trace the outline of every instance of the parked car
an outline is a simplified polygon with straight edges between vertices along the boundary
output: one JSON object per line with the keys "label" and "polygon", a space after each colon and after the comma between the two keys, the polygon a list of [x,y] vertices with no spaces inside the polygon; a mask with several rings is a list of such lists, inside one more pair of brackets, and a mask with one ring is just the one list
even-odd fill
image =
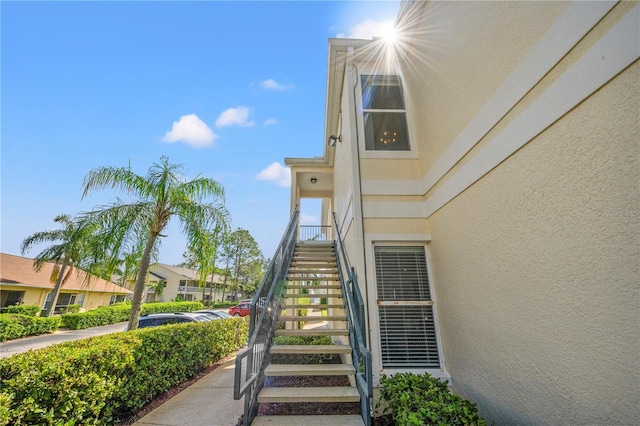
{"label": "parked car", "polygon": [[203,322],[212,320],[212,318],[205,314],[192,312],[178,312],[174,313],[158,313],[139,316],[138,328],[144,328],[164,325],[191,322]]}
{"label": "parked car", "polygon": [[204,314],[212,317],[212,319],[222,319],[231,318],[231,315],[230,315],[226,312],[222,310],[205,309],[203,310],[194,311],[194,313],[202,313]]}
{"label": "parked car", "polygon": [[245,316],[250,315],[251,311],[251,303],[250,301],[248,302],[242,302],[235,306],[230,307],[228,311],[229,315],[236,316]]}

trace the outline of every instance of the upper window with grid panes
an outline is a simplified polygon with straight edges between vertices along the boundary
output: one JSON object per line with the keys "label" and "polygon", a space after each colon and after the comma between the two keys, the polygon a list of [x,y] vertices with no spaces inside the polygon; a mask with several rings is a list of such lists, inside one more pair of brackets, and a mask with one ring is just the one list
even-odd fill
{"label": "upper window with grid panes", "polygon": [[405,105],[400,77],[395,75],[362,75],[361,79],[363,112],[365,135],[365,146],[367,150],[379,150],[410,151],[410,146],[407,128]]}

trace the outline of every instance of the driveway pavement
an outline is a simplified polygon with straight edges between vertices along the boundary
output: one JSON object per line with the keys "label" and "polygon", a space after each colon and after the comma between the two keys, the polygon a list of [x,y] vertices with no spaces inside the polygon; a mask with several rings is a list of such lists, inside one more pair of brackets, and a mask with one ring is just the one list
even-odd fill
{"label": "driveway pavement", "polygon": [[59,330],[54,333],[37,336],[32,336],[23,338],[0,343],[0,357],[8,357],[15,354],[25,352],[32,349],[37,349],[63,342],[82,339],[90,337],[124,331],[128,322],[122,322],[120,323],[80,330],[71,330],[65,329]]}

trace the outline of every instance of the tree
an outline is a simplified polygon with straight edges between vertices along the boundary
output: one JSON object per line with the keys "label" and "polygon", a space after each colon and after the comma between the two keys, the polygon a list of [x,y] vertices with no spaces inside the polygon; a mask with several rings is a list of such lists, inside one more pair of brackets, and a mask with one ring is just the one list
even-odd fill
{"label": "tree", "polygon": [[[49,317],[55,309],[61,287],[76,266],[89,257],[89,247],[92,242],[92,228],[82,226],[69,215],[62,214],[54,217],[54,222],[61,224],[63,228],[37,232],[26,238],[21,245],[21,251],[23,255],[35,245],[50,242],[58,242],[40,252],[34,259],[34,270],[39,271],[45,263],[50,262],[55,263],[50,280],[55,283],[50,302],[46,303],[40,316]],[[88,281],[91,275],[86,273],[85,277]]]}
{"label": "tree", "polygon": [[248,231],[244,229],[238,228],[230,235],[225,251],[227,258],[233,265],[233,294],[234,300],[237,296],[238,289],[242,288],[248,291],[255,290],[255,280],[260,280],[264,271],[264,259],[257,243]]}
{"label": "tree", "polygon": [[[83,220],[102,228],[104,249],[116,253],[121,252],[123,247],[134,246],[138,243],[145,242],[137,275],[128,327],[129,331],[137,328],[142,296],[153,250],[157,247],[167,226],[172,218],[177,218],[188,241],[192,242],[201,237],[204,230],[211,229],[216,223],[225,226],[229,219],[229,215],[224,205],[224,188],[215,180],[198,176],[188,182],[181,173],[183,166],[178,164],[170,164],[168,157],[162,156],[159,163],[152,164],[145,177],[132,172],[131,167],[101,167],[93,170],[84,178],[82,199],[93,191],[108,188],[123,192],[135,201],[127,203],[118,198],[114,204],[99,207],[83,215]],[[212,202],[205,202],[212,197]]]}

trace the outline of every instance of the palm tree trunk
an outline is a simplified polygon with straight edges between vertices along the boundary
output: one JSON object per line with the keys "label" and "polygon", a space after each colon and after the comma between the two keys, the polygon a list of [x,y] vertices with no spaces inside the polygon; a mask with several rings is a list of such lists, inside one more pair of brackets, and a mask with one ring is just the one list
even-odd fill
{"label": "palm tree trunk", "polygon": [[55,311],[55,307],[57,302],[63,279],[65,270],[68,264],[67,258],[65,256],[53,290],[51,304],[45,307],[40,316],[46,317],[50,317],[53,313]]}
{"label": "palm tree trunk", "polygon": [[140,267],[138,271],[134,292],[131,308],[130,316],[127,330],[133,330],[138,328],[138,321],[141,309],[142,296],[145,286],[146,276],[149,268],[152,250],[157,236],[151,233],[148,240],[141,259]]}

